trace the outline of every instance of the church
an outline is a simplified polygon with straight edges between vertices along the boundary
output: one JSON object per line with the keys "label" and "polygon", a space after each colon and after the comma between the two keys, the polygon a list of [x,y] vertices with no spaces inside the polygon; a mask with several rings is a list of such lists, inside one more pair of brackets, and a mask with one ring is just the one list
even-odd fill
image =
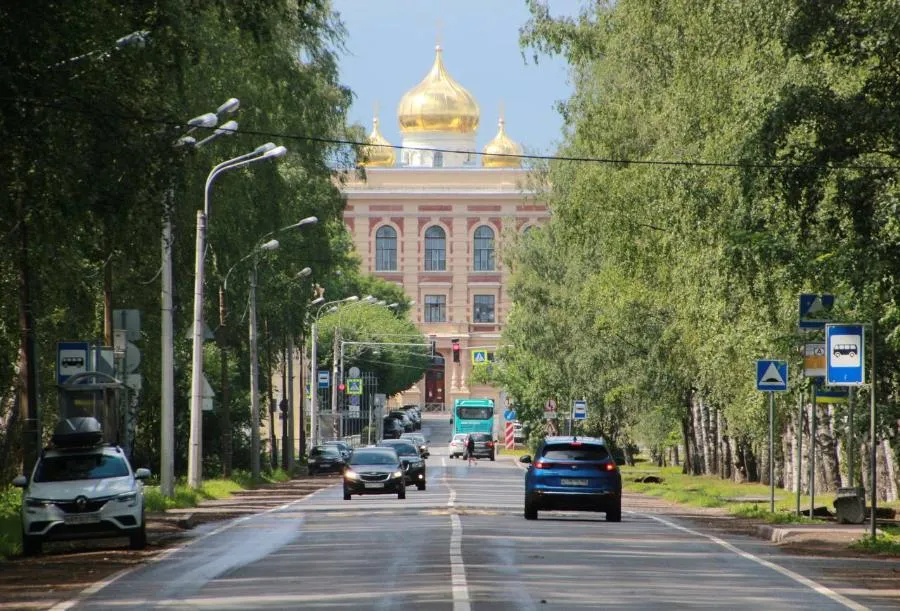
{"label": "church", "polygon": [[[402,141],[396,148],[381,135],[377,116],[359,159],[362,172],[349,173],[340,187],[346,198],[344,220],[362,262],[361,270],[402,286],[414,304],[409,313],[423,334],[435,341],[438,357],[420,382],[390,402],[397,405],[451,406],[456,398],[499,398],[499,389],[475,383],[471,373],[476,364],[492,358],[501,340],[500,332],[511,304],[505,289],[508,272],[502,261],[503,240],[542,223],[550,213],[527,187],[527,171],[521,166],[522,147],[508,135],[501,115],[495,137],[477,154],[476,141],[481,115],[477,101],[445,68],[442,48],[437,45],[433,63],[425,78],[402,96],[396,109]],[[453,362],[454,349],[459,353],[459,363]]]}

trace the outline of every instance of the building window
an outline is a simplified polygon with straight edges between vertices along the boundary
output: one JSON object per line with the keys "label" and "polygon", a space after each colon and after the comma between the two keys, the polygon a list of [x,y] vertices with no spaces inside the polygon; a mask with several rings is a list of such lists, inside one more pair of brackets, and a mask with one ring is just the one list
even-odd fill
{"label": "building window", "polygon": [[486,225],[482,225],[475,230],[474,237],[474,271],[492,271],[495,269],[494,260],[494,233],[492,229]]}
{"label": "building window", "polygon": [[397,271],[397,234],[395,228],[388,226],[381,226],[376,233],[376,253],[375,267],[376,271]]}
{"label": "building window", "polygon": [[446,295],[425,295],[425,309],[424,314],[426,323],[431,323],[446,322]]}
{"label": "building window", "polygon": [[440,150],[434,153],[433,160],[433,167],[438,168],[443,168],[443,154]]}
{"label": "building window", "polygon": [[495,323],[495,295],[474,295],[474,315],[473,319],[475,323]]}
{"label": "building window", "polygon": [[424,269],[427,271],[446,271],[446,236],[444,230],[438,226],[432,226],[427,229],[425,233],[425,254]]}

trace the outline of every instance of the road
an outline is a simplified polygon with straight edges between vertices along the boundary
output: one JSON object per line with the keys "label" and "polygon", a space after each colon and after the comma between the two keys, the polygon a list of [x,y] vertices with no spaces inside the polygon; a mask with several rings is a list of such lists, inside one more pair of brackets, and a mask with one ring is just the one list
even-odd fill
{"label": "road", "polygon": [[476,467],[445,456],[450,425],[435,415],[422,426],[432,445],[426,492],[409,487],[406,501],[387,496],[356,497],[344,502],[338,485],[267,512],[200,529],[193,539],[142,567],[95,586],[78,599],[58,605],[54,609],[169,608],[226,609],[441,609],[445,610],[618,608],[643,609],[708,608],[738,610],[895,608],[896,598],[873,596],[874,591],[843,588],[839,576],[841,560],[786,555],[770,542],[735,535],[730,537],[708,533],[688,521],[630,506],[626,498],[622,523],[606,523],[601,514],[543,513],[535,523],[522,519],[523,471],[510,460],[479,461]]}

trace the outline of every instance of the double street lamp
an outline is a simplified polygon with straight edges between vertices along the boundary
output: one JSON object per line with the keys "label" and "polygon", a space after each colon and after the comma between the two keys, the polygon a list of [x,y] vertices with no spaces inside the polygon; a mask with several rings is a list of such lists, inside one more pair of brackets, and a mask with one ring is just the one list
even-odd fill
{"label": "double street lamp", "polygon": [[188,485],[194,489],[202,484],[202,430],[203,372],[203,293],[207,222],[210,211],[210,195],[211,187],[216,177],[226,171],[241,168],[256,162],[282,156],[287,152],[285,147],[267,143],[248,153],[223,162],[214,167],[207,177],[204,193],[204,208],[197,212],[193,322],[192,361],[192,388],[190,406],[190,432],[188,458]]}

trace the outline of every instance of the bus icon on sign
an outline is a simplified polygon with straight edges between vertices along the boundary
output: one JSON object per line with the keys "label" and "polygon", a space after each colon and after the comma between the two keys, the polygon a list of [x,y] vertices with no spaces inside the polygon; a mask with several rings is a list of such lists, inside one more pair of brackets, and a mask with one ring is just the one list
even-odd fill
{"label": "bus icon on sign", "polygon": [[836,357],[850,357],[852,358],[856,356],[858,352],[858,346],[855,344],[836,344],[833,348],[833,355]]}

